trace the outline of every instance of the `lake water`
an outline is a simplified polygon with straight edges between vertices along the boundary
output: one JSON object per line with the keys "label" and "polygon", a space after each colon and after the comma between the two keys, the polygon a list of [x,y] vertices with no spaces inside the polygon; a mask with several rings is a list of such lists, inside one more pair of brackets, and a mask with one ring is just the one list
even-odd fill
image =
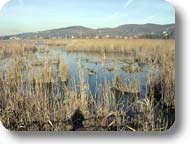
{"label": "lake water", "polygon": [[[140,87],[140,94],[141,98],[144,98],[146,93],[146,86],[148,75],[148,66],[144,64],[142,71],[133,73],[126,72],[121,69],[121,67],[129,64],[125,62],[122,62],[128,60],[133,56],[117,54],[108,54],[108,55],[93,53],[84,53],[82,52],[78,53],[76,52],[66,53],[65,48],[59,47],[55,48],[50,48],[48,52],[46,53],[35,52],[35,57],[40,60],[46,57],[46,58],[51,59],[55,59],[59,58],[63,60],[68,65],[69,87],[69,89],[72,83],[73,83],[71,78],[74,77],[78,87],[79,83],[79,70],[78,61],[80,60],[81,65],[84,70],[84,79],[88,82],[91,94],[95,96],[97,89],[100,85],[102,88],[105,81],[106,79],[111,85],[113,80],[116,76],[121,77],[121,78],[124,82],[129,83],[135,78],[139,79]],[[53,65],[53,70],[56,72],[58,68],[56,68],[58,67]],[[109,70],[109,68],[113,68],[113,71]],[[133,64],[136,66],[139,64],[135,63]],[[94,74],[90,74],[90,71],[94,72],[92,73]]]}

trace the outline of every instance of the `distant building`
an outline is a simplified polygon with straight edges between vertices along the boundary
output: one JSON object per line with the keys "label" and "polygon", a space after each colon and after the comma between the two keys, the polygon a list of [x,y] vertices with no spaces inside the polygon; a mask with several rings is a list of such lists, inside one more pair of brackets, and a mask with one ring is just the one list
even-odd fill
{"label": "distant building", "polygon": [[20,38],[18,37],[11,37],[8,39],[13,40],[20,40]]}
{"label": "distant building", "polygon": [[168,37],[167,36],[169,35],[167,31],[163,31],[164,36]]}
{"label": "distant building", "polygon": [[106,38],[110,38],[110,35],[105,35],[107,36],[103,36]]}

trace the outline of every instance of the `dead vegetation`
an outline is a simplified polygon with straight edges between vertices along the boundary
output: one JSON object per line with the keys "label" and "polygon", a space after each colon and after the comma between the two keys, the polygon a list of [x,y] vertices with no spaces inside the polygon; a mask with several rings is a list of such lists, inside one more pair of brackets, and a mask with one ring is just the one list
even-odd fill
{"label": "dead vegetation", "polygon": [[[34,58],[33,53],[39,50],[35,41],[0,41],[0,57],[2,62],[5,58],[10,64],[7,69],[2,69],[0,77],[0,110],[1,120],[6,128],[13,130],[44,130],[48,131],[81,130],[91,130],[148,131],[161,131],[166,130],[173,124],[175,116],[175,40],[170,40],[104,40],[48,40],[44,42],[49,45],[65,45],[66,52],[75,52],[79,51],[83,52],[106,53],[103,57],[101,64],[108,60],[107,53],[120,53],[124,55],[132,54],[134,58],[127,62],[128,66],[122,67],[123,70],[129,73],[136,73],[145,64],[150,65],[152,69],[156,69],[159,73],[154,71],[149,73],[147,85],[147,91],[145,99],[140,99],[140,89],[138,79],[134,79],[130,84],[124,82],[119,78],[115,77],[112,87],[106,78],[104,84],[97,84],[98,89],[102,89],[102,94],[99,100],[93,98],[97,96],[89,94],[89,85],[84,76],[85,70],[81,64],[80,60],[76,61],[79,67],[78,72],[80,82],[78,86],[74,75],[69,75],[73,82],[69,89],[67,82],[69,78],[68,69],[69,66],[60,58],[50,61],[46,58],[39,61]],[[57,65],[59,78],[55,76],[50,64]],[[87,69],[92,76],[98,73],[91,69]],[[132,63],[136,62],[140,65],[136,68]],[[110,67],[105,69],[111,72],[114,68]],[[26,75],[26,71],[31,71],[30,76]],[[116,62],[123,62],[123,60],[115,59]],[[43,51],[47,51],[47,46]],[[75,121],[81,117],[81,120]]]}

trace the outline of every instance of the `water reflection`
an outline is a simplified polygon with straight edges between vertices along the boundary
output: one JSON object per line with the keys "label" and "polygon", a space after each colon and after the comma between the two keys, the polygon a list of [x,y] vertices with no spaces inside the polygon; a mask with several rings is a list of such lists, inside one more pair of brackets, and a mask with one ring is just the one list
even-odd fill
{"label": "water reflection", "polygon": [[[128,65],[128,61],[134,56],[130,55],[108,54],[106,54],[104,59],[104,54],[92,53],[85,53],[81,52],[77,53],[73,52],[74,53],[67,53],[64,48],[60,47],[62,48],[50,48],[48,52],[46,53],[36,52],[35,55],[36,59],[40,60],[46,57],[46,58],[51,59],[55,59],[59,58],[63,60],[68,66],[68,78],[69,76],[68,85],[69,89],[71,88],[74,83],[75,80],[78,91],[79,83],[80,83],[79,76],[79,72],[78,74],[79,68],[77,62],[80,58],[80,63],[82,67],[84,70],[84,77],[87,82],[88,82],[89,88],[91,95],[97,97],[103,92],[102,89],[104,85],[105,81],[112,85],[112,82],[115,77],[120,77],[125,81],[123,82],[129,83],[135,78],[139,79],[140,85],[140,97],[144,99],[146,92],[146,86],[148,74],[148,66],[144,65],[142,70],[138,72],[132,73],[127,72],[122,70],[121,67],[125,65]],[[52,69],[58,82],[57,81],[59,88],[61,85],[61,83],[57,74],[59,70],[57,66],[58,65],[52,65]],[[135,61],[134,66],[136,66],[139,64]]]}

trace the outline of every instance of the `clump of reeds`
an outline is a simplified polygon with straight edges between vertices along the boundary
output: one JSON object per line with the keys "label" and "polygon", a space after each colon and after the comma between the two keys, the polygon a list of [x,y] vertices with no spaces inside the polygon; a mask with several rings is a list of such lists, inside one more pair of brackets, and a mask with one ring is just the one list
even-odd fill
{"label": "clump of reeds", "polygon": [[63,82],[67,81],[68,75],[67,76],[68,72],[68,69],[67,64],[63,61],[65,60],[60,59],[59,62],[59,73],[62,81],[65,81]]}
{"label": "clump of reeds", "polygon": [[19,55],[23,55],[26,51],[28,53],[30,52],[35,53],[37,51],[37,47],[34,41],[30,41],[24,40],[25,41],[19,40],[9,40],[11,41],[6,40],[4,41],[0,41],[1,48],[1,52],[3,57],[7,57]]}
{"label": "clump of reeds", "polygon": [[90,52],[101,52],[110,53],[112,52],[125,54],[124,53],[138,52],[142,51],[143,52],[153,51],[157,49],[162,48],[163,44],[166,47],[170,47],[168,46],[173,45],[174,41],[172,40],[148,40],[144,39],[130,40],[125,40],[119,39],[121,40],[113,39],[107,39],[103,40],[93,39],[86,40],[88,39],[83,40],[82,39],[78,40],[70,40],[66,41],[66,45],[65,47],[67,51],[71,52],[75,51]]}

